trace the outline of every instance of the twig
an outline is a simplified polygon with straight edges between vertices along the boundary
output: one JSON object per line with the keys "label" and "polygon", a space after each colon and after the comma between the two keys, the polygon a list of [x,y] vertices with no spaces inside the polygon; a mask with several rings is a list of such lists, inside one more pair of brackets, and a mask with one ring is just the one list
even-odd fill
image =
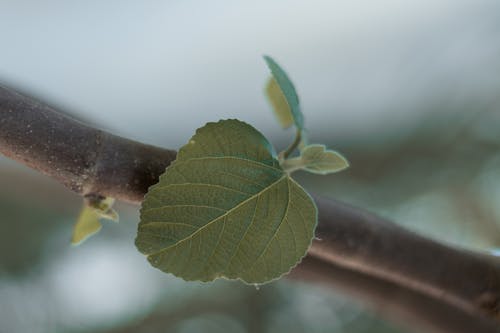
{"label": "twig", "polygon": [[300,144],[302,139],[302,131],[299,129],[296,130],[296,135],[293,142],[290,145],[286,150],[282,152],[282,155],[283,159],[287,159],[294,151]]}

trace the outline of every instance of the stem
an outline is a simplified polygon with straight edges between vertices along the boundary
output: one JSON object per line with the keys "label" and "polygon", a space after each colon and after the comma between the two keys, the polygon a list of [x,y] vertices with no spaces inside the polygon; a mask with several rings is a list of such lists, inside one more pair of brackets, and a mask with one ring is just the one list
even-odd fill
{"label": "stem", "polygon": [[293,172],[301,169],[304,165],[302,158],[300,156],[298,157],[286,159],[281,162],[281,166],[285,172],[289,174],[293,173]]}
{"label": "stem", "polygon": [[[335,284],[342,284],[342,280],[334,275],[340,270],[354,272],[376,286],[379,281],[406,291],[406,296],[412,300],[398,303],[408,312],[414,312],[421,322],[431,322],[442,329],[435,332],[456,332],[453,318],[445,315],[441,316],[418,310],[423,306],[444,304],[466,315],[459,319],[473,325],[486,320],[491,327],[498,327],[500,320],[500,261],[493,257],[447,246],[408,231],[388,221],[336,201],[314,197],[320,214],[316,234],[319,239],[313,242],[308,255],[315,260],[313,266],[308,259],[295,270],[305,278],[314,281],[308,274],[318,276]],[[159,176],[175,157],[175,152],[129,140],[89,127],[67,117],[29,98],[0,86],[0,152],[7,156],[57,179],[75,192],[85,195],[93,194],[112,197],[140,204],[149,186],[155,184]],[[359,285],[361,294],[381,307],[385,306],[384,297],[374,296],[372,292],[361,288],[362,284],[353,279],[353,286]],[[295,141],[285,153],[293,151],[300,141],[300,132]],[[486,329],[472,332],[496,332]]]}
{"label": "stem", "polygon": [[299,129],[297,129],[295,138],[291,145],[284,151],[282,153],[283,159],[287,159],[299,145],[301,141],[302,135],[301,130]]}

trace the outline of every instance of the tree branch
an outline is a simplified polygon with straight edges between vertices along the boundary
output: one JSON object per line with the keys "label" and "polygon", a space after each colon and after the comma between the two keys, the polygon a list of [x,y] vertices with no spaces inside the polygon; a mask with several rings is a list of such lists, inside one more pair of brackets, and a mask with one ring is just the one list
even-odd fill
{"label": "tree branch", "polygon": [[499,332],[498,322],[492,321],[487,315],[467,312],[448,303],[393,282],[330,262],[326,262],[309,254],[293,272],[288,276],[293,279],[305,281],[309,283],[315,282],[332,288],[359,300],[377,313],[414,332],[438,333],[451,332],[456,333]]}
{"label": "tree branch", "polygon": [[[487,321],[484,327],[494,327],[494,330],[482,330],[474,332],[493,332],[497,330],[500,320],[500,261],[496,258],[450,247],[412,233],[392,223],[339,202],[315,197],[319,212],[319,223],[316,233],[319,240],[314,241],[309,251],[309,258],[295,270],[305,276],[320,276],[334,284],[342,279],[334,275],[340,272],[353,272],[367,280],[373,281],[373,291],[396,287],[407,292],[406,297],[413,302],[401,301],[400,306],[420,316],[423,321],[433,321],[436,327],[453,327],[449,309],[465,314],[464,318],[472,325]],[[83,195],[98,194],[140,204],[149,186],[157,182],[159,176],[175,158],[175,152],[122,138],[77,122],[32,99],[0,86],[0,152],[9,157],[55,178],[72,190]],[[434,315],[420,309],[427,306],[434,301],[442,316]],[[367,291],[364,295],[382,305],[384,299]],[[449,329],[440,332],[457,331]],[[384,287],[377,282],[386,283]]]}
{"label": "tree branch", "polygon": [[413,233],[393,223],[340,202],[317,197],[315,199],[319,209],[319,222],[316,232],[316,239],[308,254],[326,261],[398,284],[447,302],[470,313],[483,312],[499,320],[500,310],[500,260],[492,256],[451,247]]}
{"label": "tree branch", "polygon": [[150,185],[157,182],[158,177],[175,158],[177,152],[144,144],[113,135],[98,129],[92,128],[67,117],[36,101],[4,87],[0,86],[0,139],[1,153],[28,166],[54,178],[72,190],[83,195],[98,193],[130,202],[140,202]]}

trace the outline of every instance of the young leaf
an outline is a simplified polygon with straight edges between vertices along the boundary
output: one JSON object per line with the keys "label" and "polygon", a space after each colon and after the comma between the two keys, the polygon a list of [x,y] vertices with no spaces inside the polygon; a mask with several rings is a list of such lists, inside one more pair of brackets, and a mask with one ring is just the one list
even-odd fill
{"label": "young leaf", "polygon": [[142,205],[136,245],[154,267],[187,280],[211,281],[219,277],[242,280],[248,283],[264,283],[277,278],[286,273],[301,260],[310,245],[317,220],[316,206],[308,194],[282,170],[268,141],[253,127],[237,120],[225,120],[217,123],[210,123],[199,129],[189,142],[180,150],[176,161],[168,167],[158,183],[150,188]]}
{"label": "young leaf", "polygon": [[294,120],[288,104],[284,96],[282,91],[274,78],[275,77],[270,77],[266,86],[266,94],[274,110],[280,124],[284,128],[288,128],[294,124]]}
{"label": "young leaf", "polygon": [[[269,68],[287,103],[289,107],[289,111],[297,128],[300,130],[303,130],[304,124],[302,112],[301,112],[299,103],[299,99],[293,84],[285,72],[272,58],[268,56],[264,56],[264,60],[265,60]],[[282,108],[275,108],[276,113],[280,119],[290,117],[283,114],[287,110]],[[282,122],[282,126],[285,127],[284,123]],[[272,102],[274,100],[270,98]]]}
{"label": "young leaf", "polygon": [[85,204],[74,227],[71,243],[74,245],[77,245],[81,243],[89,237],[98,232],[102,227],[99,221],[99,217],[97,213],[93,208]]}
{"label": "young leaf", "polygon": [[102,227],[99,220],[102,218],[111,220],[115,222],[119,220],[118,214],[115,210],[111,208],[114,202],[114,198],[97,196],[90,196],[85,198],[84,206],[74,227],[72,239],[72,245],[79,245],[88,238],[98,232]]}
{"label": "young leaf", "polygon": [[115,199],[110,197],[106,197],[104,198],[100,197],[89,200],[89,206],[93,208],[99,217],[101,218],[110,220],[114,222],[119,222],[119,218],[118,213],[111,207],[114,203]]}
{"label": "young leaf", "polygon": [[303,169],[312,173],[320,174],[324,175],[326,174],[340,171],[348,167],[349,165],[348,161],[341,155],[335,151],[326,149],[325,145],[317,144],[312,144],[303,148],[301,152],[301,157],[303,165]]}

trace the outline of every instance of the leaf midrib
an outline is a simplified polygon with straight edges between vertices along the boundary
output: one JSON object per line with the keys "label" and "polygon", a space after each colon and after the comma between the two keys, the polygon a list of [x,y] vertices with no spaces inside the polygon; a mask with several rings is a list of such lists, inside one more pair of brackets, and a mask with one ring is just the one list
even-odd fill
{"label": "leaf midrib", "polygon": [[248,202],[249,202],[275,186],[284,179],[288,178],[286,174],[283,174],[281,177],[264,189],[256,193],[242,201],[232,208],[228,210],[203,226],[190,235],[165,248],[155,252],[146,255],[149,256],[157,255],[167,251],[170,249],[175,247],[181,243],[188,240],[192,238],[209,226],[215,223],[221,219],[228,215]]}
{"label": "leaf midrib", "polygon": [[[198,161],[215,160],[237,160],[247,162],[268,168],[279,172],[283,171],[279,168],[275,167],[272,166],[259,161],[244,158],[235,156],[209,156],[207,157],[192,157],[187,159],[183,159],[176,161],[176,165],[178,163],[185,163],[194,160]],[[271,157],[270,161],[273,158]]]}

